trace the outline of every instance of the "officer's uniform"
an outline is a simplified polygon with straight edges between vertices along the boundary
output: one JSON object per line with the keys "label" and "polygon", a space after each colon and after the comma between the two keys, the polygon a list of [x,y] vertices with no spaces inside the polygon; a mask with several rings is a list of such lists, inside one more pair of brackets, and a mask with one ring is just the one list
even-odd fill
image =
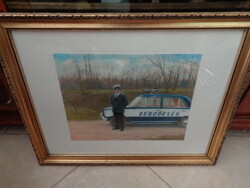
{"label": "officer's uniform", "polygon": [[[111,99],[112,111],[114,115],[114,128],[112,129],[120,129],[120,131],[123,131],[124,129],[124,112],[125,108],[128,104],[128,103],[127,99],[125,95],[121,93],[117,94],[112,95]],[[114,91],[116,89],[120,89],[122,88],[118,85],[117,85],[113,87]]]}

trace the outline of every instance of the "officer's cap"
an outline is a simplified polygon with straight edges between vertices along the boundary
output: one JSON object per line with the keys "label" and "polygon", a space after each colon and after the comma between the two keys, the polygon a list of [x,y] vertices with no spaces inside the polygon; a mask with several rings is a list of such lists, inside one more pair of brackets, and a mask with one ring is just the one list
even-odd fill
{"label": "officer's cap", "polygon": [[120,89],[121,89],[121,86],[119,85],[114,85],[113,88],[113,90]]}

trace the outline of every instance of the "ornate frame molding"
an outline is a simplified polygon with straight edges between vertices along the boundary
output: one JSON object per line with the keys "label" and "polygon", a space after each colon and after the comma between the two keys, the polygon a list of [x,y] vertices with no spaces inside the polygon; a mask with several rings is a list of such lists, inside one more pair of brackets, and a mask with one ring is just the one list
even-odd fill
{"label": "ornate frame molding", "polygon": [[[150,165],[210,165],[215,164],[225,136],[227,125],[230,120],[229,116],[233,113],[239,100],[239,95],[243,87],[242,84],[245,79],[245,74],[249,71],[250,51],[250,13],[178,13],[154,14],[150,13],[126,14],[56,14],[14,14],[12,13],[6,14],[0,13],[0,50],[1,56],[0,60],[4,67],[9,83],[30,136],[35,152],[40,164],[77,164],[98,165],[102,164],[107,165]],[[79,29],[90,30],[118,30],[143,29],[147,30],[160,29],[191,29],[246,29],[246,34],[243,49],[238,60],[239,64],[234,71],[234,76],[230,85],[231,90],[227,94],[222,110],[226,115],[219,118],[218,123],[223,126],[217,126],[215,131],[207,153],[202,155],[177,156],[169,155],[146,155],[142,156],[130,155],[114,156],[116,155],[98,155],[94,156],[88,155],[84,156],[54,155],[50,155],[47,150],[44,139],[42,138],[41,131],[37,125],[37,119],[32,108],[32,103],[28,95],[27,86],[22,79],[22,74],[12,44],[9,34],[9,30],[37,30],[41,29],[46,30],[75,30]]]}
{"label": "ornate frame molding", "polygon": [[35,14],[29,13],[0,13],[0,20],[5,19],[39,19],[47,19],[51,20],[56,19],[93,19],[97,20],[108,19],[123,19],[134,20],[141,19],[139,20],[156,19],[235,19],[249,19],[250,17],[250,13],[248,12],[234,12],[230,13],[213,12],[209,13],[99,13],[95,14],[89,13],[90,14],[84,13],[74,13],[76,14],[68,13],[50,13],[52,14],[42,13]]}

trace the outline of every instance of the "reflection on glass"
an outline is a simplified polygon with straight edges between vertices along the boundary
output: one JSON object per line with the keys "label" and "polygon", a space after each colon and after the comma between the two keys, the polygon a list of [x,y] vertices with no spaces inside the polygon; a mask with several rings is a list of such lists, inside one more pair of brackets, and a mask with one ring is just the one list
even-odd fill
{"label": "reflection on glass", "polygon": [[5,0],[8,11],[13,12],[175,12],[208,11],[250,11],[250,0]]}

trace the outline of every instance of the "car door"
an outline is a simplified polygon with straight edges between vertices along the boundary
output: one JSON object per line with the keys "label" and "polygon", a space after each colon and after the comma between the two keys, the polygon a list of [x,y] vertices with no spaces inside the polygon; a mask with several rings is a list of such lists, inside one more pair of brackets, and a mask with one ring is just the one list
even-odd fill
{"label": "car door", "polygon": [[158,121],[160,121],[158,117],[157,116],[158,113],[161,109],[161,97],[156,95],[151,95],[147,96],[139,96],[141,97],[136,99],[135,98],[136,102],[126,108],[125,115],[127,119],[128,122],[135,123],[155,123]]}

